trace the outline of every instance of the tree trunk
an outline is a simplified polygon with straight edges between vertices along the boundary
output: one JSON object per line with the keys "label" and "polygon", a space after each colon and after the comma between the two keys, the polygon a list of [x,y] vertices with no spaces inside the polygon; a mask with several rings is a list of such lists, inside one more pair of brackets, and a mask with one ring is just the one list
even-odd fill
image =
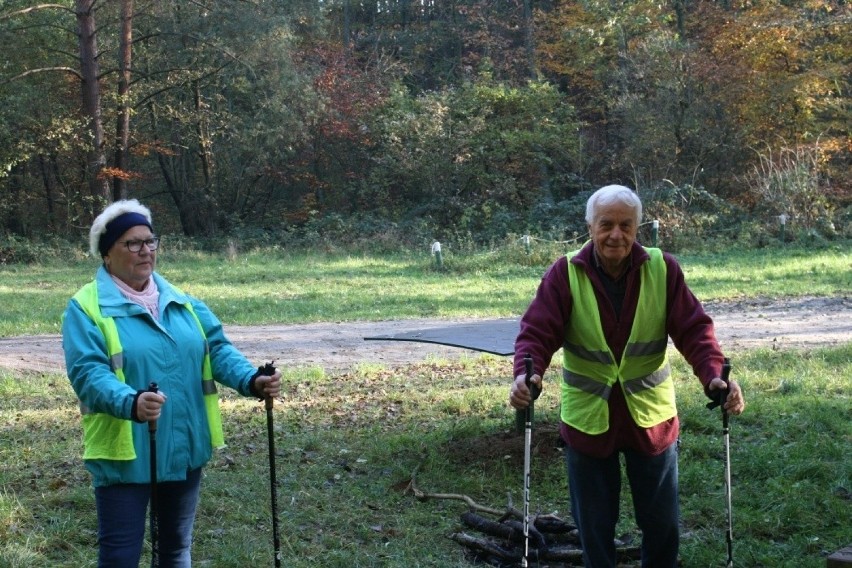
{"label": "tree trunk", "polygon": [[8,181],[6,185],[8,187],[9,203],[8,213],[5,217],[3,225],[4,230],[16,235],[27,236],[26,231],[27,227],[22,208],[22,201],[24,191],[22,185],[26,177],[25,167],[21,164],[17,164],[10,168],[8,175]]}
{"label": "tree trunk", "polygon": [[684,0],[674,0],[674,8],[676,16],[676,27],[679,39],[682,43],[686,41],[685,18],[685,11]]}
{"label": "tree trunk", "polygon": [[108,181],[102,172],[106,165],[104,134],[99,91],[99,70],[97,58],[98,53],[95,20],[93,9],[96,0],[76,0],[76,13],[78,24],[81,74],[82,76],[81,89],[83,112],[89,119],[89,125],[92,137],[90,149],[88,155],[86,172],[91,195],[96,199],[100,198],[108,204],[111,200]]}
{"label": "tree trunk", "polygon": [[532,0],[524,0],[523,7],[523,11],[525,34],[525,49],[529,78],[533,80],[537,78],[537,74],[535,66],[535,59],[534,36],[533,29]]}
{"label": "tree trunk", "polygon": [[344,0],[344,7],[343,5],[344,15],[343,36],[342,38],[344,45],[345,52],[348,56],[351,51],[351,13],[350,0]]}
{"label": "tree trunk", "polygon": [[122,0],[122,9],[119,54],[118,113],[116,129],[115,166],[119,174],[113,177],[113,199],[118,200],[127,198],[127,173],[129,169],[129,142],[130,114],[129,95],[131,75],[132,49],[132,21],[134,4],[133,0]]}
{"label": "tree trunk", "polygon": [[50,230],[55,229],[54,200],[55,189],[54,191],[55,180],[52,177],[53,168],[51,166],[52,159],[46,158],[43,154],[39,154],[38,159],[38,163],[42,178],[44,192],[45,208],[40,217],[44,225]]}
{"label": "tree trunk", "polygon": [[204,183],[204,187],[209,189],[211,181],[212,159],[213,152],[206,122],[207,115],[200,88],[198,81],[193,81],[193,89],[194,105],[197,118],[196,127],[196,133],[199,143],[199,159],[201,163]]}

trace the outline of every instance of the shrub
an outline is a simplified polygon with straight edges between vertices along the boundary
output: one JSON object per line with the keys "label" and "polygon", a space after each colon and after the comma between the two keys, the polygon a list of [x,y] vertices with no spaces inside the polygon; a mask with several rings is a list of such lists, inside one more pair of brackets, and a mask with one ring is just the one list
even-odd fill
{"label": "shrub", "polygon": [[28,264],[52,261],[57,259],[74,260],[81,260],[86,258],[87,252],[79,246],[75,246],[57,239],[46,240],[38,239],[30,239],[12,235],[7,236],[0,236],[0,265],[13,264]]}

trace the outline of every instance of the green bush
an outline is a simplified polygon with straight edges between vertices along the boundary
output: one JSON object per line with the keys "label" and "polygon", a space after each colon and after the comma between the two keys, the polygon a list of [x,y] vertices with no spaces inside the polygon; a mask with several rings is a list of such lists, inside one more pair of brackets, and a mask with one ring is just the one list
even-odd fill
{"label": "green bush", "polygon": [[12,235],[0,236],[0,265],[13,264],[29,264],[52,261],[57,259],[74,260],[86,259],[88,246],[87,242],[85,251],[81,245],[75,245],[56,239],[47,240],[26,238]]}

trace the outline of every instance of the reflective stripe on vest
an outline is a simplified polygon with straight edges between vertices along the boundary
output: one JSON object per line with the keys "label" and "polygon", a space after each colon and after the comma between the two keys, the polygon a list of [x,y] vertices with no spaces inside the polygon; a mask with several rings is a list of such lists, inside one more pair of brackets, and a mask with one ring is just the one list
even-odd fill
{"label": "reflective stripe on vest", "polygon": [[211,437],[211,445],[215,448],[219,449],[225,446],[221,415],[216,385],[213,378],[208,341],[202,325],[190,302],[183,305],[189,310],[196,322],[204,341],[205,353],[203,360],[202,371],[202,390]]}
{"label": "reflective stripe on vest", "polygon": [[632,329],[621,362],[617,364],[603,333],[594,288],[582,269],[568,262],[568,274],[573,306],[563,345],[563,369],[561,419],[572,427],[589,434],[601,434],[609,429],[609,411],[607,401],[616,382],[620,383],[631,415],[639,426],[648,428],[676,415],[674,388],[666,353],[668,341],[665,329],[666,307],[666,267],[660,249],[646,249],[651,259],[640,266],[640,294]]}
{"label": "reflective stripe on vest", "polygon": [[[81,402],[80,409],[83,415],[84,445],[83,459],[134,460],[136,456],[133,444],[131,421],[115,417],[105,413],[93,412]],[[74,299],[100,330],[104,336],[111,367],[117,379],[122,383],[126,382],[123,370],[123,349],[113,317],[104,317],[100,310],[96,282],[92,281],[84,286],[74,295]],[[204,343],[205,351],[202,367],[202,389],[211,437],[211,445],[215,448],[224,447],[224,438],[217,392],[212,376],[208,342],[200,321],[189,302],[184,304],[196,322]]]}

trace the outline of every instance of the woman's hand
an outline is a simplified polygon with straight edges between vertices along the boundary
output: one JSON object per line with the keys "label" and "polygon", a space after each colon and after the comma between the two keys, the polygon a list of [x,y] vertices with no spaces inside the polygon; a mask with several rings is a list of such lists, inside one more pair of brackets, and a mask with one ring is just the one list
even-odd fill
{"label": "woman's hand", "polygon": [[276,370],[274,374],[270,376],[264,375],[259,375],[254,382],[254,389],[258,396],[265,398],[276,398],[280,395],[281,377],[281,372]]}
{"label": "woman's hand", "polygon": [[136,404],[136,417],[143,422],[148,422],[159,419],[161,413],[161,409],[167,398],[163,392],[155,392],[145,391],[139,394]]}

